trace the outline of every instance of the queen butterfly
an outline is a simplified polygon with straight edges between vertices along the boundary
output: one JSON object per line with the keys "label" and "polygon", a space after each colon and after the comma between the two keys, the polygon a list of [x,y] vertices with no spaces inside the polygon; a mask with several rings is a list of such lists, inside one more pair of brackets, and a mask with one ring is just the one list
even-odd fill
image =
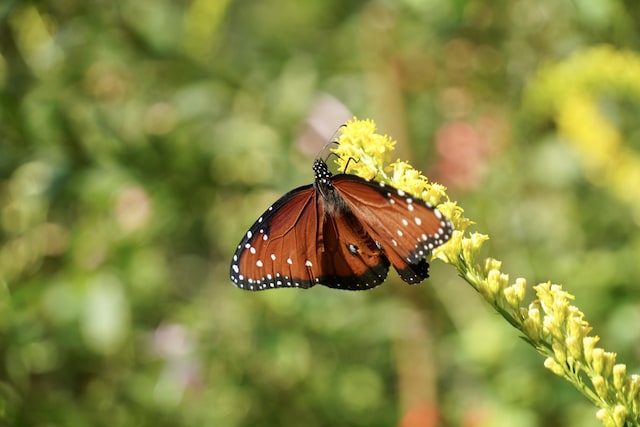
{"label": "queen butterfly", "polygon": [[333,175],[323,160],[317,159],[313,165],[315,183],[294,189],[283,196],[263,213],[245,235],[238,246],[231,263],[230,276],[235,285],[245,290],[259,290],[282,287],[308,288],[317,284],[339,289],[358,290],[373,288],[385,280],[391,263],[405,282],[412,284],[417,283],[428,277],[428,264],[425,258],[433,249],[450,239],[453,229],[452,223],[433,206],[381,182],[369,181],[354,175],[344,174]]}

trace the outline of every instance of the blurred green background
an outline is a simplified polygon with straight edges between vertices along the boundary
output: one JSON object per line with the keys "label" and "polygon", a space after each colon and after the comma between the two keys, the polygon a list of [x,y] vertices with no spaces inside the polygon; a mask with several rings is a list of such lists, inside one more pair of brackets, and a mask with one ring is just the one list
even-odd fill
{"label": "blurred green background", "polygon": [[[381,131],[399,140],[396,154],[447,186],[479,230],[492,236],[486,254],[504,261],[504,270],[534,283],[551,280],[565,285],[602,339],[601,344],[637,373],[640,363],[640,166],[640,74],[639,61],[640,3],[634,0],[540,0],[262,1],[223,0],[45,1],[0,1],[0,424],[10,426],[543,426],[597,426],[594,407],[542,365],[542,359],[447,266],[434,261],[431,278],[419,286],[406,286],[392,273],[386,284],[368,292],[343,292],[322,288],[251,293],[234,288],[228,277],[229,260],[243,233],[274,199],[293,187],[311,182],[313,156],[339,125],[352,116],[375,119]],[[604,55],[590,55],[604,43]]]}

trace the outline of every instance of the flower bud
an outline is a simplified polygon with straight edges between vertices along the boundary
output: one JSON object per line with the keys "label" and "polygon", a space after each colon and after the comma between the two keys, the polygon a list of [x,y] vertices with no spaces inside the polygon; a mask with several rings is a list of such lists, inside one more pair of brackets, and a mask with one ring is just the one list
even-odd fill
{"label": "flower bud", "polygon": [[595,348],[592,352],[592,367],[595,373],[600,374],[602,374],[603,370],[604,362],[604,350],[601,348]]}
{"label": "flower bud", "polygon": [[503,291],[503,294],[505,299],[509,305],[509,306],[515,310],[518,310],[521,302],[523,301],[518,298],[518,295],[516,291],[513,286],[508,286],[510,287],[506,287]]}
{"label": "flower bud", "polygon": [[497,270],[499,271],[501,267],[501,261],[500,261],[490,257],[485,259],[484,264],[484,271],[488,273],[489,271],[493,270]]}
{"label": "flower bud", "polygon": [[567,318],[566,323],[567,331],[568,335],[572,336],[578,339],[582,339],[588,331],[588,324],[582,319],[581,312],[578,316],[574,313],[570,313],[569,317]]}
{"label": "flower bud", "polygon": [[627,400],[631,402],[638,398],[638,393],[640,389],[640,375],[633,374],[626,380],[627,386]]}
{"label": "flower bud", "polygon": [[544,366],[555,374],[559,376],[564,376],[564,370],[562,366],[554,359],[552,357],[548,357],[544,362]]}
{"label": "flower bud", "polygon": [[535,291],[542,308],[546,313],[552,307],[553,301],[552,296],[550,292],[550,286],[551,286],[550,282],[544,282],[546,283],[541,283],[533,287]]}
{"label": "flower bud", "polygon": [[561,324],[557,322],[557,319],[552,315],[545,315],[543,322],[544,328],[551,334],[554,339],[559,341],[563,340],[563,334],[561,328]]}
{"label": "flower bud", "polygon": [[595,375],[595,376],[591,378],[591,380],[595,390],[599,397],[605,399],[607,395],[607,388],[605,380],[601,375]]}
{"label": "flower bud", "polygon": [[539,306],[530,303],[528,313],[528,318],[533,319],[531,320],[541,327],[542,324],[542,320]]}
{"label": "flower bud", "polygon": [[487,275],[486,283],[487,291],[488,295],[490,295],[492,300],[495,300],[497,296],[502,289],[502,284],[501,277],[502,275],[499,270],[490,270]]}
{"label": "flower bud", "polygon": [[612,374],[613,368],[615,364],[616,358],[616,353],[610,352],[604,352],[603,357],[603,362],[604,360],[603,366],[602,375],[606,377],[608,377]]}
{"label": "flower bud", "polygon": [[566,363],[566,359],[567,357],[564,346],[563,346],[558,342],[553,342],[552,347],[557,362],[564,364]]}
{"label": "flower bud", "polygon": [[515,291],[517,297],[520,302],[519,304],[523,302],[526,295],[526,285],[527,287],[526,280],[523,278],[516,278],[515,283],[512,285]]}
{"label": "flower bud", "polygon": [[553,294],[555,298],[552,305],[552,311],[556,319],[557,325],[563,325],[566,320],[568,312],[569,303],[568,301],[557,298],[557,295]]}
{"label": "flower bud", "polygon": [[475,232],[470,235],[470,238],[464,238],[462,241],[462,252],[464,257],[469,263],[473,263],[481,249],[484,242],[489,239],[489,236],[479,233]]}
{"label": "flower bud", "polygon": [[579,359],[581,355],[582,351],[581,346],[581,342],[577,338],[573,336],[570,336],[565,339],[565,345],[568,351],[569,355],[575,359]]}
{"label": "flower bud", "polygon": [[613,384],[617,391],[618,389],[620,392],[625,384],[627,368],[625,364],[617,364],[613,366]]}
{"label": "flower bud", "polygon": [[613,415],[613,419],[615,423],[616,427],[624,427],[626,423],[626,421],[627,409],[622,405],[616,405],[614,408]]}
{"label": "flower bud", "polygon": [[603,408],[596,412],[596,418],[600,421],[601,421],[604,427],[616,427],[616,425],[611,415],[607,409]]}
{"label": "flower bud", "polygon": [[584,337],[583,340],[583,349],[585,361],[589,364],[591,364],[593,359],[592,354],[595,347],[595,346],[599,340],[599,336],[595,336],[593,337]]}
{"label": "flower bud", "polygon": [[524,331],[528,337],[536,341],[540,339],[541,331],[539,326],[539,322],[538,322],[531,317],[528,317],[524,319],[523,325]]}

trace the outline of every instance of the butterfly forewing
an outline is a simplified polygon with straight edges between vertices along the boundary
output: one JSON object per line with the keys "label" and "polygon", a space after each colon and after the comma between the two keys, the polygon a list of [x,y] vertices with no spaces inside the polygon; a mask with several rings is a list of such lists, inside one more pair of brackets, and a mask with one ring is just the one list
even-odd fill
{"label": "butterfly forewing", "polygon": [[294,287],[307,288],[313,285],[319,274],[320,263],[318,257],[316,236],[318,235],[319,219],[317,215],[317,194],[310,184],[289,192],[268,209],[249,230],[241,241],[233,258],[230,272],[232,281],[240,288],[251,290],[259,290],[278,287]]}
{"label": "butterfly forewing", "polygon": [[400,274],[403,280],[409,283],[416,283],[428,277],[428,265],[424,259],[436,247],[443,244],[450,238],[453,228],[450,222],[433,206],[392,187],[350,175],[339,175],[334,178],[333,184],[341,196],[351,208],[354,214],[370,236],[381,245],[383,251],[393,266]]}

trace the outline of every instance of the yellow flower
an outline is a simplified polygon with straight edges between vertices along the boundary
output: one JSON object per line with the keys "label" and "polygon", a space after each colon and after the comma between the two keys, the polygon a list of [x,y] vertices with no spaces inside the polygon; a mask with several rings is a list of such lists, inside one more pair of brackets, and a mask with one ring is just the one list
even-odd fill
{"label": "yellow flower", "polygon": [[[393,149],[396,142],[387,136],[378,134],[376,132],[375,122],[371,120],[359,120],[355,119],[348,121],[346,125],[340,128],[340,134],[337,147],[331,150],[338,156],[337,162],[339,169],[346,173],[352,173],[367,179],[376,179],[381,180],[380,174],[383,173],[384,163],[387,159],[387,153]],[[388,181],[384,175],[384,181]],[[348,166],[349,170],[345,170]]]}
{"label": "yellow flower", "polygon": [[607,389],[605,380],[603,376],[599,375],[595,375],[595,376],[591,378],[591,380],[595,390],[601,398],[606,398],[607,393]]}
{"label": "yellow flower", "polygon": [[523,326],[524,331],[528,337],[529,337],[535,342],[541,339],[543,330],[542,328],[543,324],[542,318],[540,312],[540,307],[534,302],[529,305],[527,312],[527,316],[524,321]]}
{"label": "yellow flower", "polygon": [[463,233],[458,230],[454,230],[450,239],[446,244],[435,248],[432,253],[433,254],[433,258],[438,259],[446,263],[454,265],[458,265],[460,261],[460,255],[462,251],[462,247]]}
{"label": "yellow flower", "polygon": [[617,390],[622,391],[624,384],[625,386],[626,378],[627,368],[625,364],[616,364],[613,368],[613,382],[614,386]]}
{"label": "yellow flower", "polygon": [[453,223],[455,229],[464,232],[467,228],[469,226],[474,222],[463,216],[464,210],[463,208],[457,205],[457,202],[451,201],[447,201],[437,205],[439,210]]}
{"label": "yellow flower", "polygon": [[614,408],[613,418],[617,426],[623,427],[626,423],[627,410],[624,406],[620,405],[616,405]]}
{"label": "yellow flower", "polygon": [[482,246],[485,241],[489,240],[489,236],[479,233],[472,233],[470,237],[463,239],[462,244],[462,249],[464,258],[468,261],[471,261],[476,259]]}
{"label": "yellow flower", "polygon": [[593,353],[595,346],[599,340],[599,336],[588,336],[583,338],[583,349],[585,361],[590,364],[592,363],[593,359]]}
{"label": "yellow flower", "polygon": [[[442,201],[450,203],[446,191],[446,187],[436,183],[430,183],[428,179],[406,162],[398,160],[386,166],[389,154],[395,147],[396,142],[386,135],[377,134],[375,123],[371,120],[361,120],[353,119],[340,128],[340,135],[337,141],[337,146],[331,150],[337,155],[337,164],[339,169],[345,173],[355,174],[365,179],[372,179],[389,184],[435,206],[440,206]],[[461,208],[457,208],[453,204],[440,211],[453,221],[453,217],[447,214],[455,215],[459,218],[462,212]]]}
{"label": "yellow flower", "polygon": [[[472,222],[463,216],[463,209],[454,202],[450,201],[446,193],[446,187],[440,184],[429,182],[427,178],[405,161],[397,161],[385,166],[390,152],[394,149],[396,142],[386,135],[377,134],[375,122],[371,120],[358,120],[354,118],[341,127],[337,147],[331,150],[338,156],[336,162],[340,171],[357,175],[365,179],[371,179],[388,184],[436,207],[446,217],[452,222],[455,230],[450,240],[443,245],[436,247],[432,252],[432,259],[438,259],[451,264],[457,264],[462,250],[463,232]],[[465,243],[469,250],[474,250],[474,244],[478,249],[485,238],[476,237],[470,242]]]}
{"label": "yellow flower", "polygon": [[560,364],[557,361],[550,357],[548,357],[544,362],[544,366],[555,374],[559,376],[563,376],[564,374],[564,370]]}

